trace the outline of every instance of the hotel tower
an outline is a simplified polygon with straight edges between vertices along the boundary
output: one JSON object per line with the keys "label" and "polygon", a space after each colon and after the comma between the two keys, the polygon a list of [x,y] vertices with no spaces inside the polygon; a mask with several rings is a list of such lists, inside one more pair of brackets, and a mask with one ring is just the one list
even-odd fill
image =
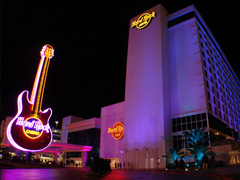
{"label": "hotel tower", "polygon": [[101,113],[101,134],[100,157],[111,159],[113,163],[118,162],[122,164],[124,168],[142,169],[157,168],[162,168],[166,166],[166,159],[164,156],[169,148],[175,148],[178,149],[189,147],[181,133],[182,131],[198,128],[206,128],[209,132],[210,138],[230,139],[238,141],[239,137],[240,122],[239,118],[240,110],[240,82],[216,40],[199,13],[193,5],[189,6],[170,15],[162,5],[158,5],[138,15],[130,20],[127,61],[125,101],[102,108]]}

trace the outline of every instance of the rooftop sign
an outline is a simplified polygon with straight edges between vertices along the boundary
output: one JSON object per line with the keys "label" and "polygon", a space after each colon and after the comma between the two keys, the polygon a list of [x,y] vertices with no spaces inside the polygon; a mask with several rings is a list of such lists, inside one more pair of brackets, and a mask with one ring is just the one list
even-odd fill
{"label": "rooftop sign", "polygon": [[155,14],[154,10],[151,14],[149,13],[145,13],[141,15],[138,19],[132,22],[132,26],[131,26],[132,28],[137,27],[138,29],[142,29],[146,27],[146,25],[147,27],[153,17],[155,17],[156,12]]}

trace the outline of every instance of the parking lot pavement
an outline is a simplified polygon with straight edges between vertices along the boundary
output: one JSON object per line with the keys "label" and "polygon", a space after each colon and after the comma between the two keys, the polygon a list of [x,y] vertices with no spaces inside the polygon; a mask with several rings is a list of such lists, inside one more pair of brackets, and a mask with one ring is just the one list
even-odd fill
{"label": "parking lot pavement", "polygon": [[103,178],[101,179],[108,180],[118,180],[122,179],[127,180],[139,180],[137,179],[146,180],[160,180],[158,179],[165,180],[176,180],[180,179],[189,180],[221,180],[219,179],[225,180],[229,180],[229,178],[226,178],[222,176],[210,175],[205,174],[201,174],[185,173],[186,172],[180,173],[173,172],[167,171],[169,172],[161,171],[143,171],[125,170],[112,170],[114,171]]}
{"label": "parking lot pavement", "polygon": [[[225,175],[232,174],[236,172],[240,172],[239,166],[233,167],[217,168],[216,170],[200,171],[187,171],[189,172],[181,171],[164,171],[156,170],[148,171],[126,170],[114,170],[110,173],[101,179],[106,180],[121,180],[119,179],[128,180],[157,180],[161,179],[162,180],[182,180],[180,179],[189,180],[229,180]],[[91,179],[84,176],[89,172],[90,172],[90,168],[53,168],[49,169],[0,169],[0,179],[3,180],[54,180],[87,179]],[[90,178],[93,179],[98,179],[96,178]]]}

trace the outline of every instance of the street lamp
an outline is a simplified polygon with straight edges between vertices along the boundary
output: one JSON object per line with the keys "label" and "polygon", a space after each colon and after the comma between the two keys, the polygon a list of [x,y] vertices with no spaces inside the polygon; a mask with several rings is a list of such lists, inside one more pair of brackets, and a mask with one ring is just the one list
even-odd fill
{"label": "street lamp", "polygon": [[146,151],[146,167],[148,170],[148,158],[149,154],[148,156],[149,152],[149,149],[147,147],[143,147]]}
{"label": "street lamp", "polygon": [[134,149],[136,150],[137,154],[137,159],[136,157],[137,163],[136,162],[137,169],[138,171],[139,165],[139,149],[135,148]]}
{"label": "street lamp", "polygon": [[57,124],[60,122],[56,121],[55,120],[56,127],[57,129]]}

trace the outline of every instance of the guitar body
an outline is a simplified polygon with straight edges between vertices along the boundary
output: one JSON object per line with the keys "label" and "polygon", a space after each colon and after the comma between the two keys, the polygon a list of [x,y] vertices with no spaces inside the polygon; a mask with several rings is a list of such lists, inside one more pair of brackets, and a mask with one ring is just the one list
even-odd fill
{"label": "guitar body", "polygon": [[12,119],[8,126],[7,130],[7,134],[8,138],[11,143],[12,144],[19,149],[25,151],[40,151],[48,147],[50,144],[52,140],[52,133],[51,129],[49,125],[49,120],[52,114],[52,110],[49,108],[43,111],[44,112],[40,111],[36,116],[32,112],[32,108],[33,104],[31,104],[28,97],[29,93],[28,91],[23,91],[18,97],[18,112],[16,116]]}

